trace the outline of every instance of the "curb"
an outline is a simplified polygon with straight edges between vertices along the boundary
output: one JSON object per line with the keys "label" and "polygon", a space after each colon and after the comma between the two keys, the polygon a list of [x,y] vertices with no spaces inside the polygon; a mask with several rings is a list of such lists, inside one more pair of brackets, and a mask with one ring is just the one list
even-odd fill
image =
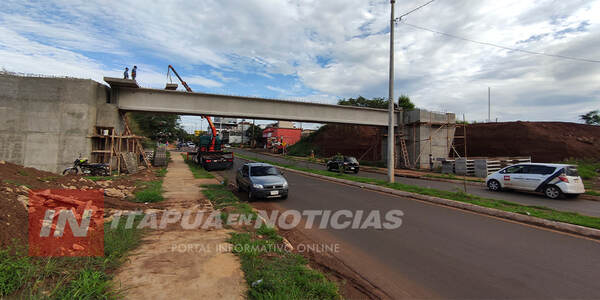
{"label": "curb", "polygon": [[[432,181],[444,182],[456,184],[463,184],[463,180],[457,179],[451,179],[441,178],[422,176],[415,176],[399,175],[395,174],[396,177],[411,178]],[[260,154],[273,157],[281,158],[298,162],[309,162],[309,161],[298,159],[289,158],[285,158],[279,155],[268,153],[256,152],[249,150],[245,150],[256,154]],[[369,166],[361,166],[361,170],[365,172],[376,174],[388,174],[385,172],[381,172],[381,171]],[[595,196],[583,194],[579,198],[590,201],[600,201],[600,196]],[[485,186],[485,182],[466,181],[466,185],[477,186]]]}
{"label": "curb", "polygon": [[[463,181],[459,179],[451,179],[441,178],[422,176],[415,176],[401,175],[395,174],[396,177],[410,178],[417,179],[432,181],[446,182],[450,183],[459,184],[463,184]],[[286,158],[276,154],[257,152],[252,151],[243,149],[243,150],[257,154],[262,155],[273,157],[280,158],[297,162],[304,162],[315,163],[306,160],[290,158]],[[369,166],[361,166],[361,171],[376,174],[388,174],[385,172],[383,172],[373,167]],[[485,182],[480,182],[466,181],[466,185],[478,186],[485,185]]]}
{"label": "curb", "polygon": [[318,178],[325,180],[341,183],[371,190],[424,201],[428,202],[461,209],[519,222],[546,228],[577,235],[594,239],[600,240],[600,230],[577,225],[543,219],[531,216],[484,207],[468,203],[414,193],[402,191],[370,184],[351,181],[297,170],[278,166],[276,167],[284,170]]}

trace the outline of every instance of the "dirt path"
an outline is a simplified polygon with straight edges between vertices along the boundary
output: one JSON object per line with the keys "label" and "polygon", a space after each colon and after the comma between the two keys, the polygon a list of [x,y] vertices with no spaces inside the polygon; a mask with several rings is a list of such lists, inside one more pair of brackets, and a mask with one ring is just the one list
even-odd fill
{"label": "dirt path", "polygon": [[[126,299],[244,299],[247,288],[238,258],[228,251],[226,240],[229,236],[227,230],[182,230],[178,225],[176,229],[154,230],[145,235],[142,245],[136,249],[117,273],[114,280],[116,286],[123,288]],[[165,209],[204,211],[209,214],[213,207],[201,192],[200,184],[217,183],[216,179],[195,179],[180,155],[174,152],[163,185],[165,199],[164,204]]]}

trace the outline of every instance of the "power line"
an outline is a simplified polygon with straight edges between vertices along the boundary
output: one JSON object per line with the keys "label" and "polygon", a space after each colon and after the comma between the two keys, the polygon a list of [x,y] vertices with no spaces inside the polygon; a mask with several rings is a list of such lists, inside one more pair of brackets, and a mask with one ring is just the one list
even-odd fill
{"label": "power line", "polygon": [[428,2],[415,8],[412,10],[406,13],[401,15],[395,19],[396,22],[400,21],[402,18],[403,17],[408,15],[420,9],[425,6],[426,6],[435,1],[436,0],[432,0]]}
{"label": "power line", "polygon": [[521,49],[508,47],[488,42],[484,42],[458,36],[451,34],[446,33],[431,29],[416,25],[411,24],[404,22],[399,23],[413,28],[430,32],[461,40],[474,43],[498,48],[506,50],[521,52],[534,55],[538,55],[571,60],[586,62],[596,63],[600,63],[600,60],[598,60],[568,56],[556,54],[552,54]]}

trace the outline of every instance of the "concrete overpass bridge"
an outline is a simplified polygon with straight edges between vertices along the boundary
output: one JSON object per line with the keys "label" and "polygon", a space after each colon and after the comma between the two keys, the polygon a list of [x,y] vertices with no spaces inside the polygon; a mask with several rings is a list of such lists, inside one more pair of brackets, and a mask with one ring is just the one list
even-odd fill
{"label": "concrete overpass bridge", "polygon": [[[122,111],[131,111],[172,113],[182,115],[204,115],[225,117],[322,123],[334,123],[388,127],[388,110],[285,100],[267,99],[263,98],[186,92],[182,91],[140,88],[135,81],[105,77],[104,79],[111,87],[111,102],[117,105],[118,109]],[[455,115],[450,113],[437,113],[418,109],[408,111],[396,110],[396,121],[403,131],[406,142],[409,159],[414,166],[428,168],[430,156],[434,159],[448,157],[454,136],[455,126]],[[386,149],[386,139],[382,139],[383,156],[387,158]],[[399,145],[397,145],[396,154],[400,153]]]}
{"label": "concrete overpass bridge", "polygon": [[[133,80],[128,80],[104,77],[104,80],[111,85],[111,97],[120,110],[127,111],[136,111],[173,113],[183,115],[206,115],[213,116],[271,120],[283,120],[303,122],[326,123],[338,123],[379,126],[387,126],[388,119],[387,110],[383,109],[364,108],[348,106],[312,103],[286,100],[280,100],[251,97],[211,94],[180,91],[139,88]],[[402,119],[400,114],[401,110],[398,110],[398,120]]]}
{"label": "concrete overpass bridge", "polygon": [[[116,78],[104,78],[111,88],[103,84],[87,79],[28,76],[0,72],[0,149],[0,160],[58,173],[70,165],[79,153],[90,158],[109,156],[110,150],[100,149],[98,139],[109,137],[98,130],[108,128],[123,133],[123,124],[120,111],[135,111],[158,112],[186,115],[200,115],[323,123],[335,123],[377,126],[387,126],[387,110],[258,98],[172,91],[140,88],[135,81]],[[419,109],[408,111],[397,111],[397,120],[403,127],[410,160],[418,166],[427,167],[430,152],[434,158],[447,157],[454,134],[455,114],[434,113]]]}

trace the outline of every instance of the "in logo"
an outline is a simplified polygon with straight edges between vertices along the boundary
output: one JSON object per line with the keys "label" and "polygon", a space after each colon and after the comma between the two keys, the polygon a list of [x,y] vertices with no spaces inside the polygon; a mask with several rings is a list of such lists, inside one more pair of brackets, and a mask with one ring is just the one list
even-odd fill
{"label": "in logo", "polygon": [[102,256],[104,252],[104,235],[103,204],[104,196],[102,190],[45,190],[41,191],[31,191],[29,195],[29,256]]}

